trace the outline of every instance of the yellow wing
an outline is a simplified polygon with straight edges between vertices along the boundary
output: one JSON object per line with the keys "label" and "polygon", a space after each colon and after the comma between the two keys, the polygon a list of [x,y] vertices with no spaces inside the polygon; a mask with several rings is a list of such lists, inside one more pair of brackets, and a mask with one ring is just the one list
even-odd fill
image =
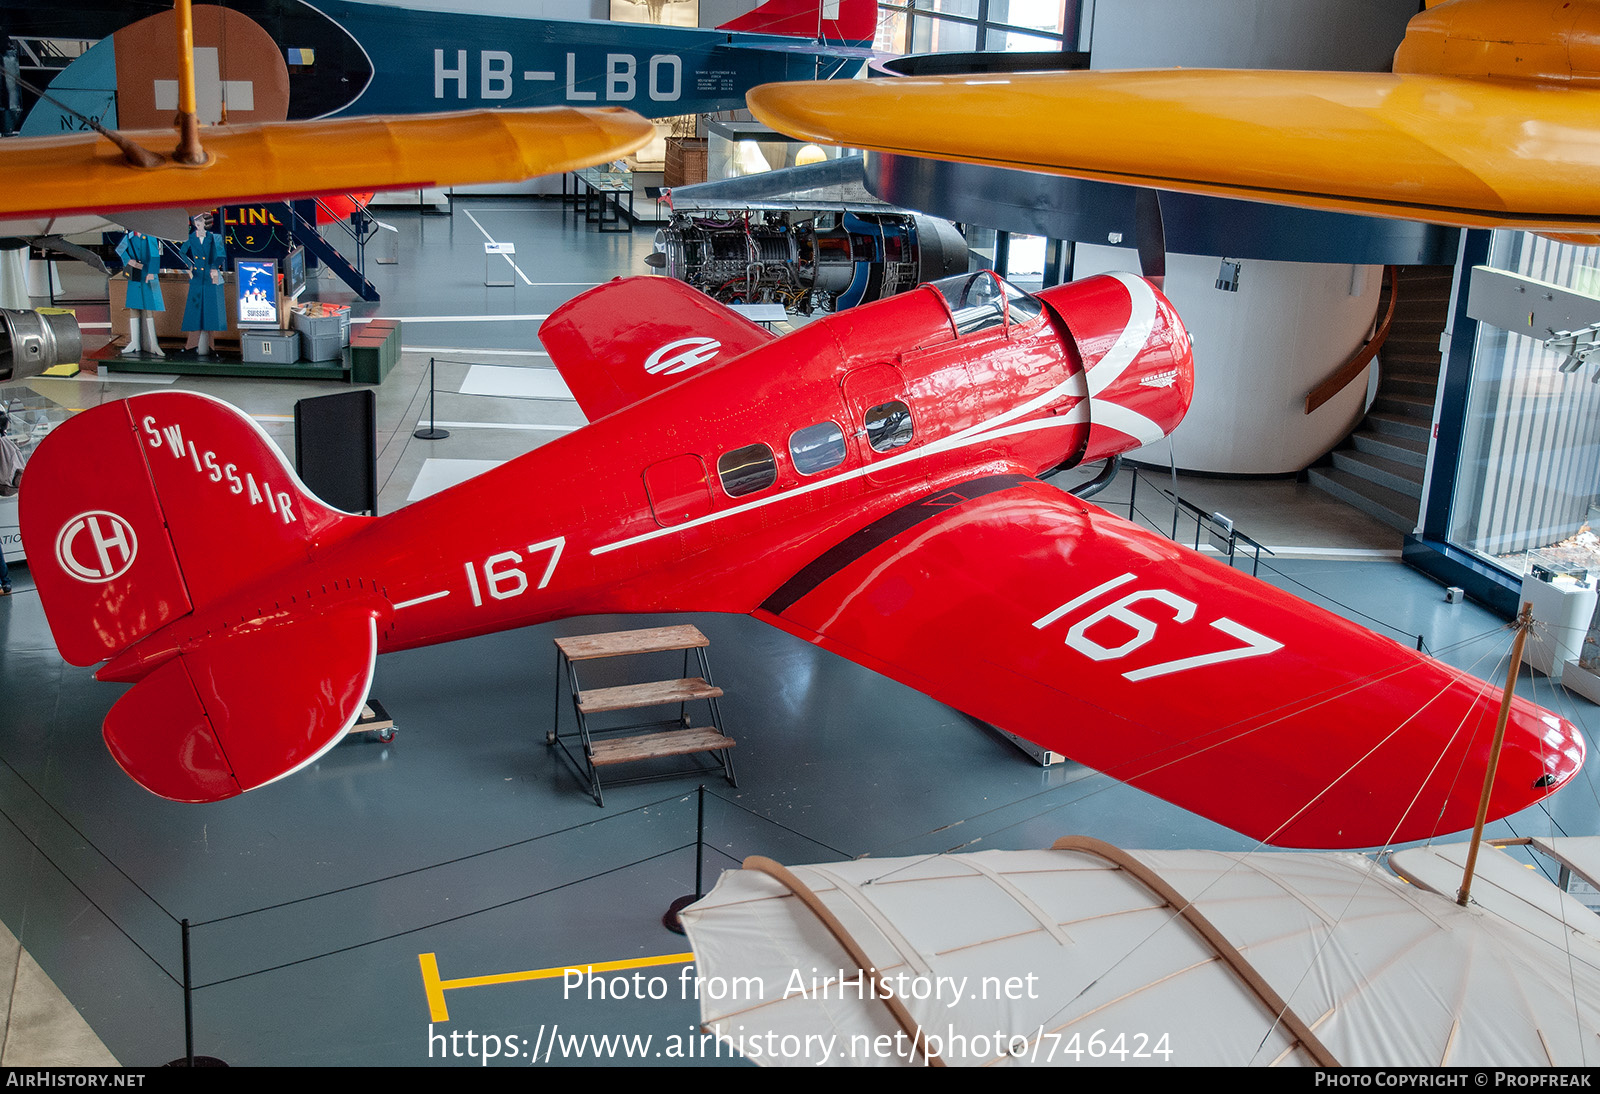
{"label": "yellow wing", "polygon": [[[95,133],[45,138],[13,138],[0,144],[0,219],[173,207],[206,208],[224,204],[366,190],[409,189],[519,180],[604,162],[642,147],[654,133],[649,121],[621,108],[557,108],[534,110],[492,110],[397,117],[368,117],[205,128],[201,132],[209,162],[193,168],[168,162],[152,169],[128,165],[118,147]],[[170,149],[175,136],[171,130],[123,134],[149,149]]]}
{"label": "yellow wing", "polygon": [[1469,227],[1511,227],[1548,232],[1591,233],[1600,227],[1600,92],[1591,85],[1411,73],[1407,74],[1181,70],[954,76],[768,85],[749,92],[749,108],[764,123],[794,136],[877,151],[1022,168],[1112,182]]}

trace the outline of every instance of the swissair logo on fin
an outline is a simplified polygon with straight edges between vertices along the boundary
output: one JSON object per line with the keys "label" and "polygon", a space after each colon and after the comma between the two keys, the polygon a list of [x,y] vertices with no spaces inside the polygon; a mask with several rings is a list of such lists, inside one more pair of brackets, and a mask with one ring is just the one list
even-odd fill
{"label": "swissair logo on fin", "polygon": [[131,525],[119,515],[106,511],[88,511],[69,520],[58,535],[56,542],[56,558],[63,569],[72,577],[88,583],[106,583],[127,572],[135,560],[137,549],[137,538]]}
{"label": "swissair logo on fin", "polygon": [[652,352],[644,363],[645,370],[652,375],[671,375],[683,372],[712,360],[720,352],[721,342],[707,337],[697,336],[682,339],[666,344]]}

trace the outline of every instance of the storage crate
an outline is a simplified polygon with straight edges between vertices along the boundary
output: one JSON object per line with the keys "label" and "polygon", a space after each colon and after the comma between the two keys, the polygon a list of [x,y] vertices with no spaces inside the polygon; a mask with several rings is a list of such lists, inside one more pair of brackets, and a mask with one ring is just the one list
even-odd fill
{"label": "storage crate", "polygon": [[373,320],[357,329],[353,336],[350,351],[351,379],[353,383],[380,384],[399,360],[401,337],[400,321],[396,320]]}
{"label": "storage crate", "polygon": [[252,330],[240,330],[240,340],[243,359],[246,363],[292,365],[300,359],[300,334],[296,331]]}
{"label": "storage crate", "polygon": [[666,142],[666,155],[663,182],[668,188],[705,182],[707,177],[707,138],[671,137]]}
{"label": "storage crate", "polygon": [[309,334],[304,331],[297,332],[301,335],[301,352],[304,359],[310,362],[319,362],[340,360],[346,340],[342,338],[337,330],[326,330],[319,333]]}
{"label": "storage crate", "polygon": [[[336,349],[349,344],[350,330],[350,312],[348,306],[314,304],[293,308],[290,314],[293,328],[298,331],[307,339],[316,339],[331,336],[337,339]],[[316,360],[329,359],[337,353],[309,359]]]}

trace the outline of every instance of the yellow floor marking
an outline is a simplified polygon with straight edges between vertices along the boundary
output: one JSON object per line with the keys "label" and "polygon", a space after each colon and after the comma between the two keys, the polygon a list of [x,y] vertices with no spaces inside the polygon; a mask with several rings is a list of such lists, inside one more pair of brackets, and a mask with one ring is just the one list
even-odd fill
{"label": "yellow floor marking", "polygon": [[440,978],[436,956],[432,953],[419,954],[419,965],[430,1012],[430,1021],[447,1023],[449,1016],[444,995],[445,991],[461,988],[485,986],[559,977],[570,971],[596,973],[692,962],[696,959],[692,951],[651,957],[572,965],[517,972],[444,980]]}

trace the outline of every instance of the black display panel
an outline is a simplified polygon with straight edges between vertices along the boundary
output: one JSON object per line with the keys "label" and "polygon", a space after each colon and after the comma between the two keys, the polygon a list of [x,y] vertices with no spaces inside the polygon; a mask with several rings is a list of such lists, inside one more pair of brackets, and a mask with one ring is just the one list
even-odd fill
{"label": "black display panel", "polygon": [[375,396],[371,388],[300,400],[295,405],[295,470],[304,484],[325,503],[346,512],[376,514],[377,501]]}

